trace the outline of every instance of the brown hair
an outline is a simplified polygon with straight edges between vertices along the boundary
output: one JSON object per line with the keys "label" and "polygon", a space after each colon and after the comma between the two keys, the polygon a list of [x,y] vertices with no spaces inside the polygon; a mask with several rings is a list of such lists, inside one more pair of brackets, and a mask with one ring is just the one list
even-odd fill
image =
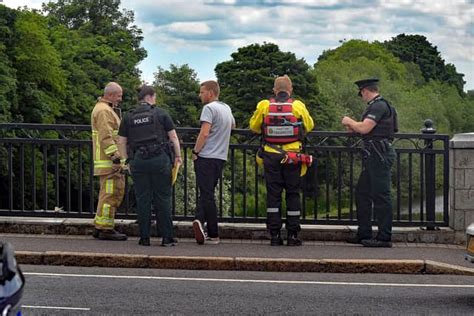
{"label": "brown hair", "polygon": [[155,93],[155,91],[153,87],[152,86],[144,85],[140,87],[140,92],[139,90],[138,97],[139,101],[145,100],[143,99],[148,95],[153,96]]}
{"label": "brown hair", "polygon": [[211,91],[212,91],[215,96],[218,97],[220,93],[220,89],[219,85],[216,81],[210,80],[208,81],[202,82],[200,86],[202,87],[204,86],[206,90]]}
{"label": "brown hair", "polygon": [[273,88],[276,94],[277,93],[283,91],[291,93],[292,89],[292,82],[290,78],[286,75],[278,77],[277,77],[274,82],[274,88]]}
{"label": "brown hair", "polygon": [[379,92],[379,89],[377,85],[369,85],[371,86],[367,86],[366,88],[368,91],[375,92]]}

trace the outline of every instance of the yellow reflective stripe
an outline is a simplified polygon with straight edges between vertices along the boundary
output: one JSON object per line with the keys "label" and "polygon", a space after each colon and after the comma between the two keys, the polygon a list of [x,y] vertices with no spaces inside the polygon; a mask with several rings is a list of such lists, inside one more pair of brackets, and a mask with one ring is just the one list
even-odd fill
{"label": "yellow reflective stripe", "polygon": [[108,160],[98,160],[94,161],[94,167],[97,168],[111,168],[112,166],[112,161]]}
{"label": "yellow reflective stripe", "polygon": [[103,226],[113,227],[114,225],[114,218],[112,217],[111,216],[110,212],[111,206],[110,204],[104,203],[101,211],[101,215],[100,217],[97,213],[94,219],[95,223],[95,224]]}
{"label": "yellow reflective stripe", "polygon": [[103,204],[102,213],[102,217],[105,218],[110,218],[110,204],[105,203]]}
{"label": "yellow reflective stripe", "polygon": [[94,164],[103,165],[112,165],[112,161],[110,160],[96,160],[95,159]]}
{"label": "yellow reflective stripe", "polygon": [[98,132],[97,131],[93,131],[92,133],[93,137],[93,141],[95,142],[96,146],[96,151],[95,156],[97,160],[100,156],[100,145],[98,136]]}
{"label": "yellow reflective stripe", "polygon": [[117,145],[116,144],[112,144],[114,145],[111,145],[104,150],[105,154],[109,155],[117,151],[118,149]]}
{"label": "yellow reflective stripe", "polygon": [[114,219],[106,218],[99,216],[96,215],[95,218],[95,224],[97,224],[103,226],[108,226],[113,227],[114,225]]}
{"label": "yellow reflective stripe", "polygon": [[113,179],[109,179],[107,180],[106,181],[106,193],[113,194],[114,188],[114,184]]}
{"label": "yellow reflective stripe", "polygon": [[[96,157],[98,158],[100,157],[101,149],[99,139],[99,132],[96,130],[92,130],[93,141],[95,142],[96,146]],[[111,145],[105,150],[105,154],[109,155],[110,154],[118,150],[118,147],[115,145]],[[118,134],[118,130],[113,130],[112,132],[113,136],[117,136]],[[115,148],[112,148],[112,146],[115,146]]]}

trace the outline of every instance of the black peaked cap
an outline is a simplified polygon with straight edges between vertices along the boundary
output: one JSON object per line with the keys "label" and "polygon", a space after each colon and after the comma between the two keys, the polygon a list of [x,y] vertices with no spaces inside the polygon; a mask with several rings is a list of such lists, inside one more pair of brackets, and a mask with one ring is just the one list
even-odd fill
{"label": "black peaked cap", "polygon": [[371,78],[369,79],[365,79],[357,81],[354,83],[358,86],[359,90],[363,89],[370,86],[376,86],[379,81],[379,79],[377,78]]}

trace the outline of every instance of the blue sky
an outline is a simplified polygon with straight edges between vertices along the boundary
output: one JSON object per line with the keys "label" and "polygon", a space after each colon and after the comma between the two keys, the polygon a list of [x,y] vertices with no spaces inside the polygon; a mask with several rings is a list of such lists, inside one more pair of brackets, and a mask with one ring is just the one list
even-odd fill
{"label": "blue sky", "polygon": [[[437,46],[446,62],[454,64],[458,71],[465,74],[465,90],[474,89],[474,0],[272,0],[122,0],[122,7],[135,12],[135,23],[143,30],[144,40],[142,44],[148,52],[148,57],[139,66],[143,73],[143,79],[151,83],[158,66],[167,69],[170,64],[187,64],[196,71],[200,80],[215,79],[214,68],[217,63],[230,59],[230,54],[240,47],[256,43],[270,42],[275,43],[284,51],[290,51],[313,65],[324,50],[338,47],[340,40],[360,39],[371,41],[385,41],[401,33],[424,35],[433,45]],[[44,0],[2,0],[9,7],[27,6],[39,8]]]}

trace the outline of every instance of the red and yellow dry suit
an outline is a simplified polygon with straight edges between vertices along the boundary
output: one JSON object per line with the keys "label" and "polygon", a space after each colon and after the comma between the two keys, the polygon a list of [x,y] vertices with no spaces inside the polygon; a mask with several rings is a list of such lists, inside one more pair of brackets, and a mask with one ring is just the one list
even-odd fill
{"label": "red and yellow dry suit", "polygon": [[[299,130],[290,126],[288,137],[282,137],[277,135],[285,130],[274,130],[274,137],[263,135],[265,143],[262,153],[267,194],[266,202],[267,206],[267,228],[272,232],[279,232],[282,226],[281,213],[282,191],[286,190],[286,228],[289,233],[295,233],[301,230],[300,225],[301,205],[300,196],[302,166],[306,169],[306,164],[289,164],[281,162],[284,155],[282,152],[293,153],[299,153],[302,149],[301,137],[298,137]],[[272,122],[268,118],[275,115],[270,109],[270,105],[275,102],[287,106],[282,109],[288,113],[278,114],[279,118],[283,117],[285,120],[301,122],[305,134],[313,129],[314,123],[305,105],[301,101],[289,99],[289,95],[280,93],[277,97],[277,101],[264,100],[260,101],[250,121],[250,129],[256,133],[261,134],[263,125],[265,134],[265,126],[266,122]]]}

